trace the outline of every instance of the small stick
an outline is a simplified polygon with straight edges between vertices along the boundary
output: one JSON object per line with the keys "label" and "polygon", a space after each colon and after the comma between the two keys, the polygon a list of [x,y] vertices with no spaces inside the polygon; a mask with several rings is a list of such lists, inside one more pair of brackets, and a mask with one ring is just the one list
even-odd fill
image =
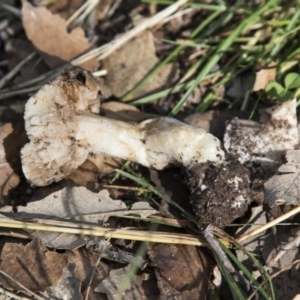
{"label": "small stick", "polygon": [[230,273],[234,274],[236,271],[234,267],[222,249],[214,236],[213,231],[213,227],[210,223],[205,229],[203,232],[203,234],[205,238],[210,246],[221,259],[223,261],[224,265]]}
{"label": "small stick", "polygon": [[216,255],[220,258],[224,265],[227,270],[232,274],[235,281],[238,282],[248,291],[255,289],[239,272],[237,272],[235,268],[228,258],[216,239],[213,233],[215,227],[213,225],[209,224],[205,229],[203,232],[203,234],[205,238],[210,246],[214,251]]}

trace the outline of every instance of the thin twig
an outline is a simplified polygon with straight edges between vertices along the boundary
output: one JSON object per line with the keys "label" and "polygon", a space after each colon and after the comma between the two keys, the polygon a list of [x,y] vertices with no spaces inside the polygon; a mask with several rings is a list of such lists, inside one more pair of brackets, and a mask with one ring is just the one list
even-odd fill
{"label": "thin twig", "polygon": [[235,269],[234,267],[226,255],[223,250],[220,246],[218,242],[213,233],[213,229],[212,225],[208,225],[203,232],[205,238],[210,246],[214,251],[221,259],[223,261],[224,265],[229,272],[233,274],[237,271]]}
{"label": "thin twig", "polygon": [[89,0],[83,4],[67,21],[67,25],[68,29],[74,28],[80,26],[82,26],[81,25],[86,17],[87,17],[98,4],[99,0]]}
{"label": "thin twig", "polygon": [[91,275],[91,276],[86,292],[85,300],[88,300],[88,297],[90,290],[92,282],[93,279],[96,271],[100,263],[102,256],[100,253],[99,256],[97,260],[96,264],[93,269],[93,271]]}
{"label": "thin twig", "polygon": [[2,100],[11,97],[19,95],[21,95],[32,92],[35,92],[43,86],[44,85],[38,85],[36,86],[35,86],[23,89],[15,90],[15,91],[13,90],[8,92],[0,93],[0,100]]}
{"label": "thin twig", "polygon": [[221,260],[223,263],[225,267],[232,275],[235,281],[240,283],[247,291],[253,290],[254,288],[250,282],[237,271],[223,250],[214,235],[213,232],[215,230],[215,226],[211,225],[207,226],[203,232],[204,236],[206,239],[208,243],[215,253]]}

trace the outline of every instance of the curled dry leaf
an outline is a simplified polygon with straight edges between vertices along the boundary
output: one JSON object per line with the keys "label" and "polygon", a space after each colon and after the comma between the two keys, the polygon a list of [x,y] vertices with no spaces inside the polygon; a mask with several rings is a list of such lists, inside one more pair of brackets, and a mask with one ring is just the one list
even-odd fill
{"label": "curled dry leaf", "polygon": [[[61,66],[82,54],[93,48],[93,44],[90,44],[84,35],[84,31],[79,27],[74,29],[68,34],[66,21],[58,15],[54,15],[44,7],[33,7],[27,0],[23,0],[22,13],[22,21],[27,37],[32,43],[43,59],[48,66],[53,69]],[[80,66],[88,70],[93,70],[98,67],[98,63],[96,59],[91,59]]]}
{"label": "curled dry leaf", "polygon": [[300,205],[299,193],[300,195],[300,150],[291,150],[286,152],[286,158],[287,162],[278,168],[278,174],[277,174],[270,178],[265,184],[265,202],[271,207],[282,204],[289,205]]}
{"label": "curled dry leaf", "polygon": [[[120,98],[128,92],[150,72],[159,62],[159,60],[155,54],[155,47],[153,37],[153,35],[150,31],[146,31],[128,41],[123,47],[121,47],[113,52],[110,56],[103,61],[102,67],[108,71],[107,78],[106,76],[107,83],[115,97]],[[163,87],[165,87],[175,81],[177,76],[177,67],[173,64],[167,64],[160,70],[141,88],[126,98],[127,101]]]}
{"label": "curled dry leaf", "polygon": [[296,99],[268,108],[261,115],[261,124],[253,121],[234,119],[227,125],[226,132],[224,138],[224,146],[227,152],[242,163],[249,162],[258,162],[271,164],[276,166],[277,164],[282,162],[282,155],[288,150],[295,149],[299,142],[297,126],[296,107]]}

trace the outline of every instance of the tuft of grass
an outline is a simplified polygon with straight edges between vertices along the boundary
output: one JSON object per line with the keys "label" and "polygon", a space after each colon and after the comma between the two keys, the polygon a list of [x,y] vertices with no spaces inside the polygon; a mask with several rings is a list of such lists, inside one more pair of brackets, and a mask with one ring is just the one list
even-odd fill
{"label": "tuft of grass", "polygon": [[[183,43],[176,41],[166,41],[178,45],[166,57],[129,92],[121,100],[127,101],[127,97],[144,85],[166,64],[179,59],[184,60],[188,53],[188,48],[197,46],[209,49],[205,55],[198,58],[181,77],[178,83],[169,88],[132,101],[131,103],[136,106],[148,104],[159,98],[178,93],[182,94],[173,108],[168,115],[175,116],[183,108],[196,87],[209,79],[212,84],[208,84],[209,90],[195,110],[203,113],[212,106],[217,98],[214,91],[215,86],[226,84],[242,72],[249,70],[254,74],[254,70],[267,65],[274,60],[278,66],[278,79],[288,70],[298,64],[300,53],[299,44],[297,39],[300,26],[300,4],[296,1],[270,0],[257,5],[250,6],[244,1],[238,1],[233,5],[227,1],[216,1],[205,5],[189,1],[184,5],[198,8],[204,17],[200,24],[192,31],[187,40]],[[244,99],[238,99],[228,106],[228,108],[240,106],[240,110],[246,110],[251,92],[250,88]],[[148,0],[143,2],[169,5],[175,1],[158,1]],[[228,60],[233,54],[235,58],[230,65],[224,68],[222,60]],[[219,64],[220,71],[212,72],[214,67]]]}

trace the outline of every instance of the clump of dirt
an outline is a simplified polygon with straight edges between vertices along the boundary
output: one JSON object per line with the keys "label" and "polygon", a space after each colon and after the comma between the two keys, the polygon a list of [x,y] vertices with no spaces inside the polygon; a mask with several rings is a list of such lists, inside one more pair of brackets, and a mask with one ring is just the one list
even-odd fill
{"label": "clump of dirt", "polygon": [[189,200],[190,208],[191,211],[202,224],[212,224],[221,228],[225,227],[228,224],[239,217],[243,216],[246,211],[251,200],[250,179],[250,171],[238,162],[234,162],[220,168],[210,164],[201,164],[193,166],[191,169],[187,170],[186,177],[186,181],[190,189],[191,193]]}

